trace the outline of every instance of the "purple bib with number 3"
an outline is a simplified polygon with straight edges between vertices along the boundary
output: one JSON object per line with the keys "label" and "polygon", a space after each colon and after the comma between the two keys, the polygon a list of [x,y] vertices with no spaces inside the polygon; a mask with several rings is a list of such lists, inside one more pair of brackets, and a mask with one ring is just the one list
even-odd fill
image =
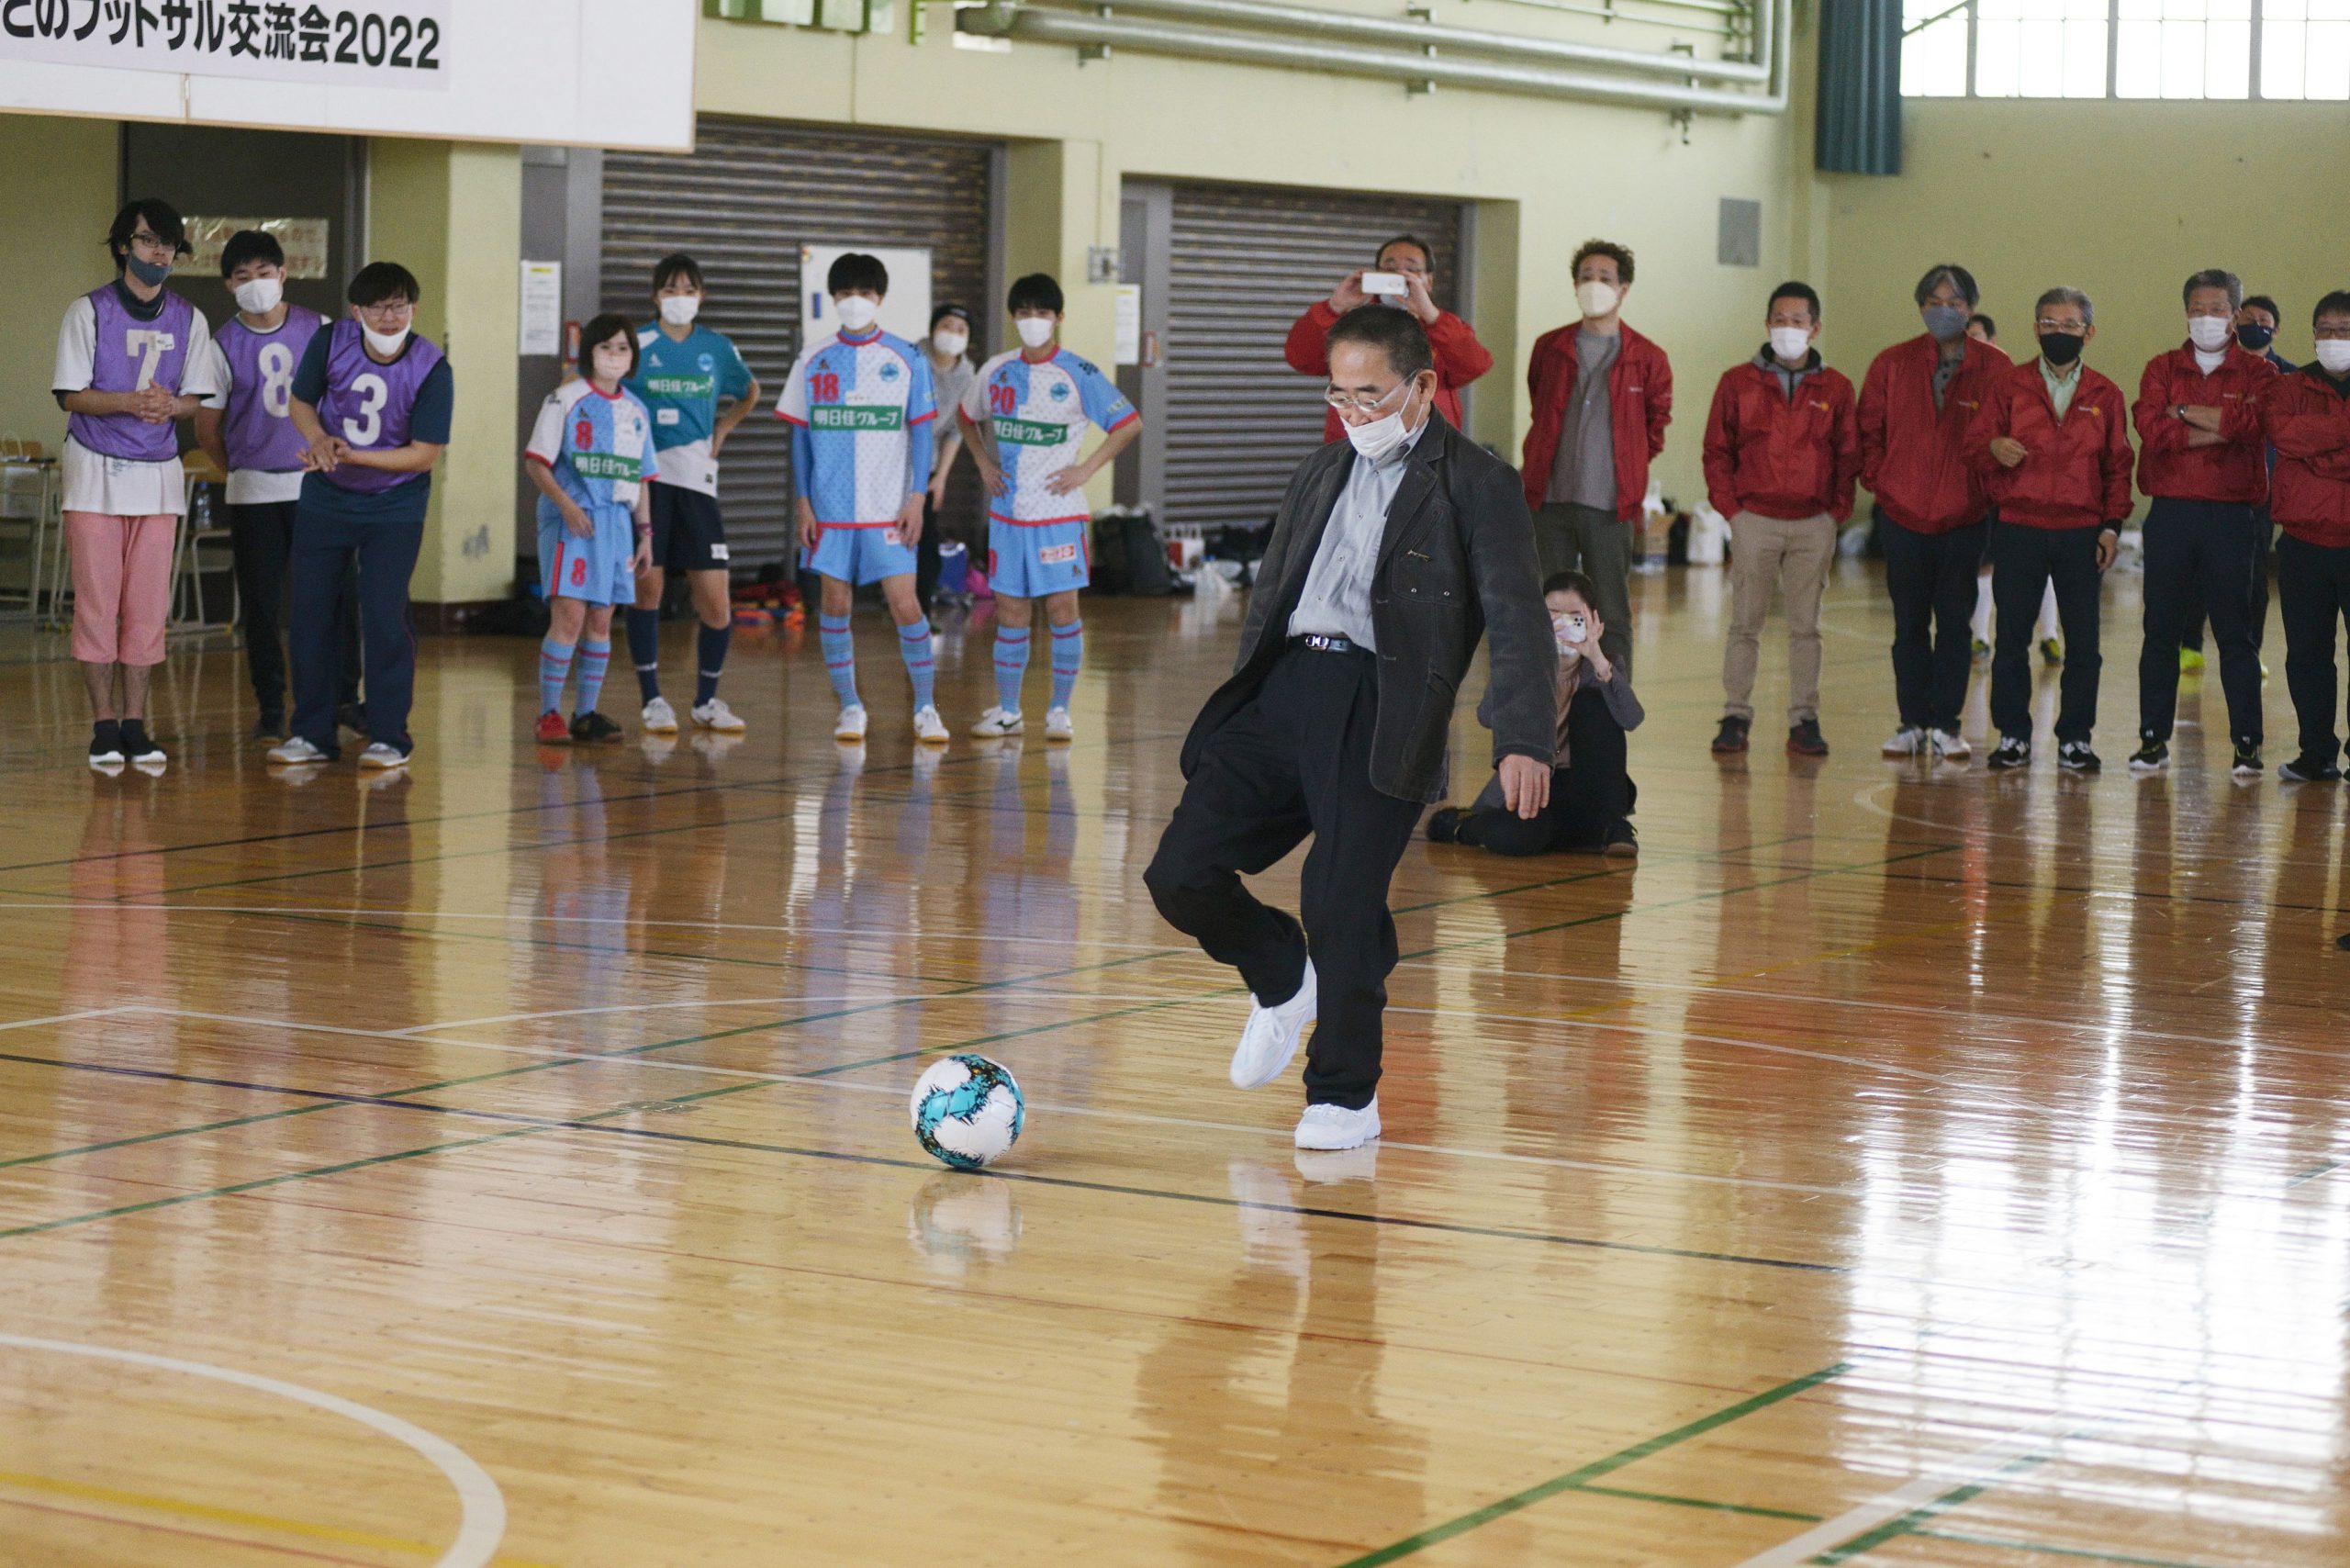
{"label": "purple bib with number 3", "polygon": [[[412,410],[425,378],[444,358],[437,345],[412,332],[399,357],[386,365],[369,355],[359,322],[346,318],[333,325],[329,345],[326,390],[317,409],[325,432],[360,450],[391,451],[409,444]],[[346,464],[321,476],[341,488],[361,493],[380,493],[424,476],[417,473],[398,473]]]}
{"label": "purple bib with number 3", "polygon": [[[140,320],[124,307],[116,285],[108,285],[88,295],[95,313],[90,390],[114,393],[131,392],[157,385],[176,394],[182,383],[195,308],[184,297],[166,291],[162,312],[153,320]],[[115,458],[168,463],[180,454],[173,422],[150,423],[130,413],[96,416],[76,412],[68,418],[72,439],[89,451]]]}

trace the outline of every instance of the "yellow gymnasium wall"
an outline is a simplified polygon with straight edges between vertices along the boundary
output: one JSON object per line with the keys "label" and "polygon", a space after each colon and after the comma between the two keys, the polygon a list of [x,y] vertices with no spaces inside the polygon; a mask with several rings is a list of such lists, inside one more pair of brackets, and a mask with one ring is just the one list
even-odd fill
{"label": "yellow gymnasium wall", "polygon": [[119,180],[117,124],[110,120],[0,115],[0,208],[13,215],[0,236],[0,259],[10,284],[0,295],[0,355],[9,373],[0,379],[0,435],[39,442],[52,456],[62,449],[66,421],[50,391],[57,330],[69,301],[109,280],[113,271],[103,242],[114,214]]}

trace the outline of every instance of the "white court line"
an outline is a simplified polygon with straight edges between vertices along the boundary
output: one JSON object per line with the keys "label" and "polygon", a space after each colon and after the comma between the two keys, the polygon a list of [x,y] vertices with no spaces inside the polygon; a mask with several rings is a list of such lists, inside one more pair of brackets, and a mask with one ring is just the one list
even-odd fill
{"label": "white court line", "polygon": [[212,1364],[108,1347],[0,1333],[0,1346],[116,1361],[230,1383],[313,1406],[365,1426],[405,1445],[429,1462],[449,1481],[461,1501],[461,1523],[456,1539],[436,1563],[434,1568],[482,1568],[492,1561],[507,1529],[507,1507],[498,1486],[483,1468],[455,1445],[407,1421],[337,1395],[289,1383]]}
{"label": "white court line", "polygon": [[1792,1568],[1930,1503],[1955,1488],[1986,1480],[2020,1462],[2054,1446],[2054,1441],[2011,1436],[1935,1467],[1904,1485],[1826,1521],[1774,1548],[1742,1561],[1735,1568]]}
{"label": "white court line", "polygon": [[0,1022],[0,1031],[8,1031],[106,1016],[142,1010],[137,1005],[118,1005],[110,1007],[85,1010],[45,1016]]}

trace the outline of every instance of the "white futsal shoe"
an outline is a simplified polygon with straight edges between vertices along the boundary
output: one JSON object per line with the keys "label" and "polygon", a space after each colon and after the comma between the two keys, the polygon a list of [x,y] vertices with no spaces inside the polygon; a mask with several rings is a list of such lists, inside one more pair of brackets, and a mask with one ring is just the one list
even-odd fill
{"label": "white futsal shoe", "polygon": [[1048,710],[1046,721],[1046,737],[1048,742],[1067,742],[1072,740],[1074,733],[1071,716],[1067,707],[1054,707]]}
{"label": "white futsal shoe", "polygon": [[970,735],[980,738],[999,738],[1021,734],[1024,728],[1024,717],[1019,710],[1008,710],[999,705],[988,707],[970,729]]}
{"label": "white futsal shoe", "polygon": [[1316,1018],[1318,1008],[1316,975],[1310,958],[1304,966],[1303,980],[1295,995],[1282,1003],[1270,1007],[1252,998],[1252,1010],[1230,1065],[1230,1081],[1238,1088],[1252,1090],[1270,1082],[1280,1076],[1293,1058],[1305,1025]]}
{"label": "white futsal shoe", "polygon": [[861,704],[854,704],[841,709],[836,719],[834,734],[836,741],[845,743],[862,743],[866,737],[868,722],[867,710]]}
{"label": "white futsal shoe", "polygon": [[266,755],[268,762],[277,766],[295,767],[324,763],[329,760],[325,753],[306,739],[297,734],[269,749]]}
{"label": "white futsal shoe", "polygon": [[641,713],[641,728],[644,733],[652,734],[675,734],[679,727],[674,709],[665,697],[655,696],[643,705]]}
{"label": "white futsal shoe", "polygon": [[1309,1104],[1304,1110],[1294,1132],[1294,1145],[1298,1149],[1332,1151],[1353,1149],[1381,1137],[1382,1131],[1375,1095],[1371,1103],[1359,1110],[1330,1104]]}
{"label": "white futsal shoe", "polygon": [[1963,761],[1972,756],[1971,744],[1961,734],[1936,728],[1928,732],[1927,743],[1934,756],[1948,761]]}
{"label": "white futsal shoe", "polygon": [[713,696],[710,701],[694,706],[690,711],[694,722],[703,729],[727,734],[741,734],[746,730],[746,723],[720,698]]}
{"label": "white futsal shoe", "polygon": [[915,736],[920,743],[930,745],[946,745],[950,740],[950,733],[934,705],[926,704],[913,711],[912,725]]}
{"label": "white futsal shoe", "polygon": [[359,766],[364,769],[395,769],[407,767],[411,760],[412,753],[401,752],[386,743],[378,742],[369,745],[360,756]]}
{"label": "white futsal shoe", "polygon": [[1881,746],[1881,755],[1885,756],[1914,756],[1925,750],[1928,743],[1927,732],[1913,726],[1905,726],[1893,734]]}

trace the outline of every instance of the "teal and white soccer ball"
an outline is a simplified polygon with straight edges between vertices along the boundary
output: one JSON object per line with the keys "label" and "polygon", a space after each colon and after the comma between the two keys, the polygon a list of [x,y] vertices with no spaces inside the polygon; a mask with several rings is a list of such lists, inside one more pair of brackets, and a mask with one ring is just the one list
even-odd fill
{"label": "teal and white soccer ball", "polygon": [[1001,1064],[981,1056],[966,1054],[943,1058],[929,1068],[916,1082],[911,1099],[912,1126],[923,1148],[941,1161],[958,1170],[976,1170],[994,1162],[1013,1148],[1022,1130],[1025,1112],[1022,1093],[1012,1073]]}

